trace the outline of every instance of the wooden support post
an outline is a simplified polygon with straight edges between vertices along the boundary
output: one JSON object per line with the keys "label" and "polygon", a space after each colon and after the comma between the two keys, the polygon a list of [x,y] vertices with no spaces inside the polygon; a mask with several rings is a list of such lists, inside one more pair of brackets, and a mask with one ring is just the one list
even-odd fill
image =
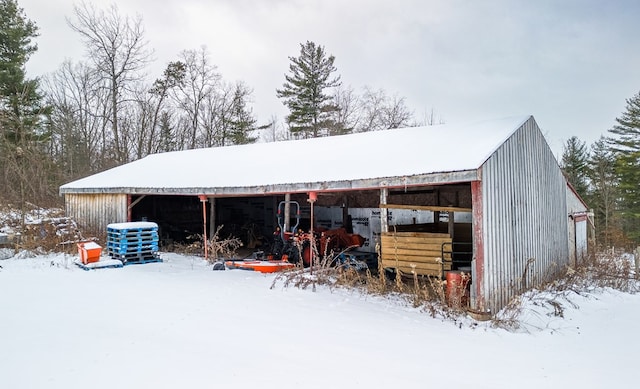
{"label": "wooden support post", "polygon": [[[388,217],[388,208],[382,207],[380,208],[381,228],[381,232],[384,233],[389,232]],[[380,188],[380,205],[387,205],[388,192],[388,188]]]}
{"label": "wooden support post", "polygon": [[199,195],[198,197],[202,204],[203,218],[203,241],[205,260],[208,260],[208,248],[207,227],[207,222],[206,207],[207,197],[204,195]]}
{"label": "wooden support post", "polygon": [[283,226],[284,232],[288,232],[290,229],[290,207],[291,195],[292,194],[289,193],[285,194],[284,217]]}
{"label": "wooden support post", "polygon": [[455,212],[450,211],[449,213],[448,211],[448,232],[452,240],[453,242],[454,240],[454,236],[455,216]]}
{"label": "wooden support post", "polygon": [[484,261],[483,218],[483,204],[482,181],[471,181],[472,208],[473,251],[472,282],[472,308],[482,311],[486,310],[486,304],[483,285],[484,281]]}
{"label": "wooden support post", "polygon": [[215,235],[217,227],[216,224],[216,200],[213,196],[208,198],[210,204],[209,225],[209,237],[212,237],[211,238]]}
{"label": "wooden support post", "polygon": [[133,208],[132,201],[132,196],[131,194],[127,194],[127,222],[131,222],[132,220],[132,206]]}

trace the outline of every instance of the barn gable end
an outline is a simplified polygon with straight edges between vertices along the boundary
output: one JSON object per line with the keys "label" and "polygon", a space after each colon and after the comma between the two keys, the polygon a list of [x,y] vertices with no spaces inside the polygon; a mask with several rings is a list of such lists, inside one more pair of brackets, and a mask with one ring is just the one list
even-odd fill
{"label": "barn gable end", "polygon": [[563,269],[568,265],[566,183],[558,164],[534,119],[531,117],[502,144],[482,166],[483,214],[483,281],[480,287],[479,305],[484,305],[494,311],[506,305],[511,298],[521,291],[539,284]]}

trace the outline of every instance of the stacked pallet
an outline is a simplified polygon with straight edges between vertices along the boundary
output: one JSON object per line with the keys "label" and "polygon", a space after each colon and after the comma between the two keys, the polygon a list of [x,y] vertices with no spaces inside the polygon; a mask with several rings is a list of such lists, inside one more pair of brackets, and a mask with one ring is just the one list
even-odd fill
{"label": "stacked pallet", "polygon": [[381,254],[382,266],[385,268],[394,269],[403,274],[410,275],[414,274],[440,277],[444,277],[444,272],[451,270],[451,251],[452,239],[447,233],[397,232],[381,233]]}
{"label": "stacked pallet", "polygon": [[111,258],[121,260],[124,264],[139,263],[158,262],[162,260],[158,257],[159,242],[158,224],[151,222],[130,222],[126,223],[112,223],[107,226],[107,253]]}

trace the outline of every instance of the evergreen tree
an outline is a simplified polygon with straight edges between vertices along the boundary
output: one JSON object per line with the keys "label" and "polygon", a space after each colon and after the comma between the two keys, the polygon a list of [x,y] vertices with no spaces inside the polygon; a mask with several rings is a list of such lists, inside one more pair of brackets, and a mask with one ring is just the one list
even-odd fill
{"label": "evergreen tree", "polygon": [[628,237],[636,242],[640,242],[640,92],[626,101],[627,105],[625,110],[620,117],[615,119],[617,123],[609,132],[613,135],[609,140],[612,149],[616,154],[616,172],[619,182],[618,188],[621,201],[620,208],[623,220],[623,228]]}
{"label": "evergreen tree", "polygon": [[588,172],[588,152],[585,142],[579,140],[576,136],[571,136],[567,141],[563,148],[562,163],[562,169],[569,182],[573,185],[577,192],[583,199],[587,199],[587,192],[588,186],[587,182]]}
{"label": "evergreen tree", "polygon": [[327,93],[327,89],[340,86],[340,77],[332,74],[337,70],[334,65],[335,57],[331,55],[327,56],[323,46],[318,46],[313,42],[308,41],[304,44],[300,44],[301,48],[299,57],[290,57],[290,74],[285,76],[286,81],[281,89],[276,90],[278,97],[284,99],[284,104],[289,108],[290,114],[285,118],[292,134],[303,138],[324,136],[330,133],[342,132],[336,130],[336,123],[332,118],[338,107],[334,103],[331,95]]}
{"label": "evergreen tree", "polygon": [[38,93],[38,81],[26,79],[25,66],[30,56],[37,50],[37,46],[32,40],[38,36],[36,24],[27,19],[15,0],[0,0],[0,95],[3,124],[2,128],[5,139],[17,144],[21,144],[29,139],[38,124],[42,98]]}
{"label": "evergreen tree", "polygon": [[618,235],[619,227],[615,214],[617,197],[617,180],[615,172],[615,164],[616,160],[615,155],[611,150],[606,142],[606,138],[602,137],[591,146],[591,154],[588,162],[589,166],[588,174],[591,185],[591,192],[589,195],[589,203],[594,208],[596,228],[598,239],[606,248],[611,244]]}
{"label": "evergreen tree", "polygon": [[49,135],[45,120],[47,112],[43,105],[38,80],[26,78],[25,65],[31,55],[37,50],[37,46],[33,41],[38,35],[36,24],[27,18],[15,0],[0,0],[0,185],[1,191],[0,195],[15,200],[20,199],[23,204],[26,197],[35,202],[51,195],[48,190],[52,175],[49,169],[49,160],[46,156],[46,145]]}
{"label": "evergreen tree", "polygon": [[236,145],[254,143],[258,137],[251,135],[257,130],[267,128],[263,126],[259,127],[256,125],[257,121],[254,117],[252,111],[246,107],[246,101],[247,97],[251,92],[248,87],[241,83],[237,83],[235,88],[232,101],[231,117],[229,121],[229,136],[230,144]]}

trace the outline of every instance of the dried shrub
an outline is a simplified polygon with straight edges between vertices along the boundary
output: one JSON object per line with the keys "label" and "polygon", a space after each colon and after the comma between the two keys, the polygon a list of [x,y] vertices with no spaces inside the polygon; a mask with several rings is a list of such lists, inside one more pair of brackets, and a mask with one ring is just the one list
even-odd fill
{"label": "dried shrub", "polygon": [[576,267],[567,267],[563,274],[548,282],[538,289],[531,289],[515,297],[499,312],[492,318],[492,326],[512,331],[526,329],[532,326],[529,322],[523,322],[525,314],[537,314],[530,309],[531,306],[544,308],[547,316],[563,318],[567,307],[578,309],[578,305],[573,301],[576,296],[585,296],[606,289],[611,289],[622,292],[634,294],[640,292],[640,281],[632,261],[633,256],[612,250],[608,250],[591,256],[588,260]]}
{"label": "dried shrub", "polygon": [[0,232],[5,232],[10,236],[15,251],[24,250],[43,253],[55,251],[70,252],[75,252],[77,248],[76,243],[94,239],[89,239],[85,237],[75,221],[71,218],[64,216],[64,211],[60,209],[43,209],[27,202],[28,208],[23,212],[7,207],[0,211]]}
{"label": "dried shrub", "polygon": [[[242,240],[234,236],[230,236],[226,238],[221,238],[220,235],[224,227],[223,225],[219,225],[214,235],[207,240],[208,260],[209,262],[213,263],[225,258],[231,258],[236,256],[237,250],[243,246]],[[201,234],[195,234],[187,237],[190,240],[194,240],[190,243],[186,244],[173,243],[172,250],[175,252],[192,255],[204,255],[204,236]]]}

